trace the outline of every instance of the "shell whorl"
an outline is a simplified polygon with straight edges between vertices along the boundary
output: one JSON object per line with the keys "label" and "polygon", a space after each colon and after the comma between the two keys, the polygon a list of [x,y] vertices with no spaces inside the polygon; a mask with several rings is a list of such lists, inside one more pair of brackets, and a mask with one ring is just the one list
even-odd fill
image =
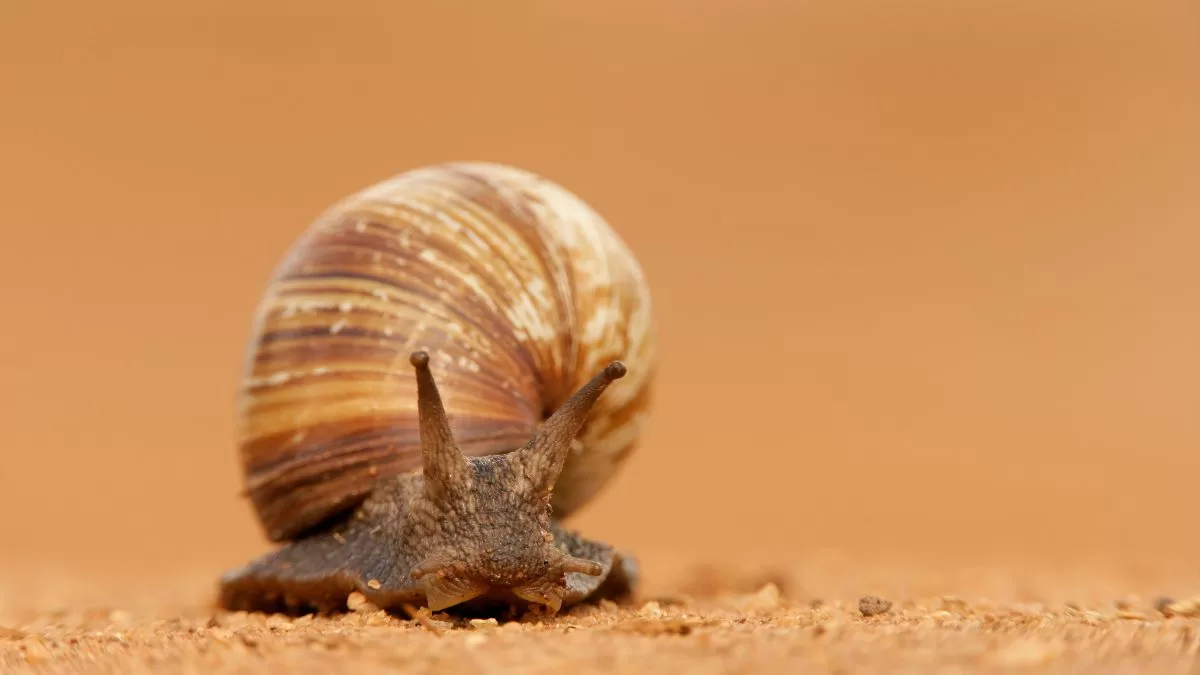
{"label": "shell whorl", "polygon": [[547,415],[611,360],[624,360],[630,373],[607,391],[590,414],[554,490],[553,507],[563,517],[590,500],[636,446],[647,413],[655,365],[655,334],[647,285],[636,259],[604,220],[576,196],[551,181],[513,167],[487,163],[454,163],[415,169],[383,181],[337,203],[320,216],[290,249],[274,274],[256,312],[238,408],[237,437],[247,493],[270,539],[287,540],[359,503],[380,479],[420,467],[415,381],[408,359],[414,349],[428,350],[458,446],[469,456],[507,452],[527,441]]}

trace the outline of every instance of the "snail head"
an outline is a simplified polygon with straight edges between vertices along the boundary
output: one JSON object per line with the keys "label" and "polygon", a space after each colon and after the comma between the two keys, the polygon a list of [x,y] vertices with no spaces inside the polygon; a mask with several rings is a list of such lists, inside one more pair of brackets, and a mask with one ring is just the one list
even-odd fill
{"label": "snail head", "polygon": [[550,525],[552,491],[573,441],[598,397],[613,381],[626,375],[625,366],[618,360],[607,365],[549,417],[526,444],[508,454],[467,458],[456,445],[425,351],[417,351],[409,359],[416,370],[423,473],[423,489],[410,517],[419,531],[420,554],[409,575],[424,589],[429,607],[436,611],[480,597],[512,598],[543,605],[556,613],[560,608],[570,574],[597,576],[605,572],[600,562],[572,555],[556,544]]}

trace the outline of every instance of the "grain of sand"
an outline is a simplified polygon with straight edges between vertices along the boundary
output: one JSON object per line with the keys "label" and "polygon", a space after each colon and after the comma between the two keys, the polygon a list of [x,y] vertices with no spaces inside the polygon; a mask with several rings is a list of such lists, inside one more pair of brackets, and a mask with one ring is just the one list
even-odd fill
{"label": "grain of sand", "polygon": [[390,615],[357,601],[355,610],[328,618],[217,612],[211,605],[212,572],[178,573],[173,577],[92,580],[45,571],[9,575],[0,595],[0,665],[4,672],[191,673],[568,673],[575,675],[596,673],[971,672],[1195,673],[1200,666],[1200,603],[1188,600],[1200,591],[1200,579],[1188,569],[1137,569],[1091,563],[1056,567],[1021,564],[980,566],[864,561],[829,556],[790,564],[713,566],[667,560],[646,566],[647,581],[639,597],[621,605],[584,606],[552,619],[529,616],[506,622],[460,619],[446,614]]}

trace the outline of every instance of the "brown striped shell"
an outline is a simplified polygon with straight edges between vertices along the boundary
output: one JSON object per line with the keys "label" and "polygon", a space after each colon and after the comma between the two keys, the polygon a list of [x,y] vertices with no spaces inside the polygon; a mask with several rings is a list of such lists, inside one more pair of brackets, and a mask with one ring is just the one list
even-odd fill
{"label": "brown striped shell", "polygon": [[554,489],[553,508],[562,517],[584,504],[602,487],[636,445],[644,423],[655,366],[655,336],[648,289],[637,261],[607,223],[580,199],[557,184],[515,168],[489,163],[454,163],[416,169],[390,178],[342,200],[320,216],[291,248],[271,280],[256,313],[237,414],[237,437],[247,492],[270,539],[290,539],[361,502],[379,479],[420,467],[415,381],[408,359],[414,349],[427,349],[458,444],[468,456],[508,452],[526,442],[549,413],[613,359],[624,360],[629,374],[611,386],[592,411]]}

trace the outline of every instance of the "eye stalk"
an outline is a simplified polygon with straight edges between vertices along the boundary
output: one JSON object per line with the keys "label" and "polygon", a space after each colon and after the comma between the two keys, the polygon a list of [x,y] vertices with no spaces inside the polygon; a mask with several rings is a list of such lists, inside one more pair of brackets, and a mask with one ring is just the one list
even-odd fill
{"label": "eye stalk", "polygon": [[450,501],[461,498],[469,489],[468,476],[470,472],[467,460],[455,442],[438,387],[429,367],[429,354],[422,350],[410,354],[410,361],[416,371],[419,433],[425,483],[426,496],[433,500]]}
{"label": "eye stalk", "polygon": [[612,382],[625,376],[627,371],[622,361],[613,361],[593,377],[547,419],[528,443],[514,453],[514,458],[524,469],[529,481],[529,489],[541,499],[549,501],[554,485],[561,472],[572,443],[598,398]]}

